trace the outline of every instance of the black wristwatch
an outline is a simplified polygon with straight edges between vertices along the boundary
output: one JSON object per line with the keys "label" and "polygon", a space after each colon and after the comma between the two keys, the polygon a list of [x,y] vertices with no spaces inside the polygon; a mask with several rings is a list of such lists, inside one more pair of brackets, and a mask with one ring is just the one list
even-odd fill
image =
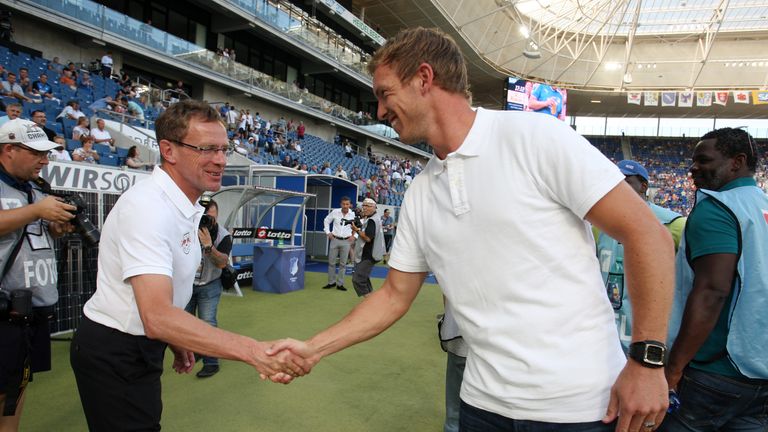
{"label": "black wristwatch", "polygon": [[642,366],[650,368],[660,368],[664,366],[666,358],[667,348],[665,344],[661,342],[652,340],[644,340],[646,341],[634,342],[629,347],[629,357],[642,365]]}
{"label": "black wristwatch", "polygon": [[211,253],[212,249],[212,245],[207,246],[203,247],[203,251],[206,255]]}

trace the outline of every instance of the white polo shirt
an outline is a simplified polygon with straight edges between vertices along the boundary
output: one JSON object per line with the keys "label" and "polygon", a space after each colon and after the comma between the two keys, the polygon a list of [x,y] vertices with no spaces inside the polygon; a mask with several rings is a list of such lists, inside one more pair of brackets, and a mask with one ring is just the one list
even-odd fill
{"label": "white polo shirt", "polygon": [[433,271],[453,310],[461,333],[470,347],[460,396],[468,404],[509,418],[560,423],[598,421],[605,415],[611,387],[625,362],[610,306],[601,279],[592,235],[584,217],[594,204],[624,179],[618,168],[566,124],[550,116],[534,113],[491,111],[478,108],[476,120],[461,147],[442,161],[434,156],[406,193],[389,265],[404,272]]}
{"label": "white polo shirt", "polygon": [[336,237],[341,238],[349,238],[352,234],[351,224],[341,224],[342,219],[349,221],[354,221],[355,215],[352,209],[349,209],[346,214],[342,213],[342,209],[338,208],[332,210],[324,219],[324,232],[327,234],[332,234]]}
{"label": "white polo shirt", "polygon": [[138,310],[133,289],[129,281],[130,277],[147,274],[157,274],[171,277],[173,286],[173,305],[183,309],[190,299],[196,271],[201,259],[201,250],[197,234],[197,228],[204,210],[198,203],[192,204],[166,172],[157,166],[149,178],[138,183],[120,197],[106,219],[101,236],[98,260],[97,291],[84,306],[84,314],[91,320],[132,335],[145,335],[144,329]]}
{"label": "white polo shirt", "polygon": [[97,140],[108,140],[112,138],[110,133],[107,129],[101,130],[97,128],[94,128],[90,130],[90,132],[91,137],[93,137],[95,141],[100,142]]}

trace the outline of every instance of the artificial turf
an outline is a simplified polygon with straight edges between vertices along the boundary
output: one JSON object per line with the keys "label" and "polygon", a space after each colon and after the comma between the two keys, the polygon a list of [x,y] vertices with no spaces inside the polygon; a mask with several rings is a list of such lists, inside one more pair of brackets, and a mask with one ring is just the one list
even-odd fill
{"label": "artificial turf", "polygon": [[[296,432],[394,431],[441,432],[444,413],[444,381],[445,357],[437,341],[435,315],[442,312],[442,299],[438,286],[425,285],[406,316],[384,333],[369,341],[326,358],[318,364],[311,374],[285,386],[262,381],[250,366],[232,361],[222,361],[220,372],[212,378],[200,379],[193,375],[202,365],[198,364],[191,375],[177,375],[170,367],[172,356],[167,350],[165,372],[162,379],[164,409],[161,423],[163,431],[231,431]],[[287,294],[267,294],[244,289],[244,297],[224,296],[219,307],[219,327],[265,340],[290,337],[304,339],[336,322],[360,301],[351,288],[351,277],[346,278],[347,292],[320,289],[326,282],[326,275],[307,272],[305,289]],[[22,431],[86,432],[87,428],[68,358],[69,341],[55,341],[53,345],[53,371],[36,375],[29,387],[21,427]],[[372,279],[375,288],[382,283],[382,279]]]}

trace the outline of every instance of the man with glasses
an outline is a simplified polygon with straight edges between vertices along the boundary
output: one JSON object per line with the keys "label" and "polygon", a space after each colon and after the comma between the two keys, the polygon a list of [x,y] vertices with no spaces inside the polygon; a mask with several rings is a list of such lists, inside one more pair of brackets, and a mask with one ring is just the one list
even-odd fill
{"label": "man with glasses", "polygon": [[45,112],[40,110],[34,110],[31,114],[32,121],[40,127],[45,133],[47,137],[50,141],[53,141],[56,136],[56,132],[46,127],[47,121],[47,117]]}
{"label": "man with glasses", "polygon": [[74,216],[75,207],[64,203],[57,198],[44,195],[33,183],[44,166],[48,164],[48,152],[60,145],[47,140],[42,130],[30,120],[17,119],[6,122],[0,129],[0,273],[0,301],[5,308],[0,308],[0,411],[0,430],[17,430],[23,406],[28,374],[50,370],[51,366],[48,320],[58,299],[56,262],[52,239],[72,230],[72,226],[68,223]]}
{"label": "man with glasses", "polygon": [[353,286],[356,292],[359,297],[366,297],[373,291],[370,279],[370,274],[375,264],[382,259],[385,252],[385,244],[380,217],[376,213],[376,202],[369,198],[363,200],[361,216],[361,226],[354,223],[351,225],[352,229],[358,236],[355,243],[355,270],[353,276]]}
{"label": "man with glasses", "polygon": [[307,372],[304,361],[291,355],[273,359],[264,354],[270,344],[213,327],[183,310],[192,296],[196,271],[204,252],[197,233],[204,208],[197,202],[203,192],[219,190],[226,163],[226,156],[231,153],[225,128],[217,111],[205,102],[186,100],[173,105],[156,120],[156,132],[162,164],[155,168],[150,178],[135,185],[121,196],[109,214],[103,226],[98,261],[97,290],[84,307],[84,316],[71,345],[71,360],[89,429],[102,431],[123,430],[159,430],[162,407],[160,379],[166,345],[174,354],[173,369],[178,373],[189,373],[194,365],[194,353],[220,358],[243,361],[251,365],[265,378],[285,383]]}

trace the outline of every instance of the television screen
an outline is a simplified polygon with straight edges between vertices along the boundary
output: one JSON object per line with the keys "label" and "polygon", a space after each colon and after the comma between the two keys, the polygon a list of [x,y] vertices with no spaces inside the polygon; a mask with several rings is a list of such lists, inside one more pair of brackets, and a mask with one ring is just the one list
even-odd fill
{"label": "television screen", "polygon": [[537,83],[525,80],[515,77],[508,77],[506,85],[506,101],[504,109],[509,110],[535,111],[551,115],[565,121],[567,100],[567,90],[542,83]]}

